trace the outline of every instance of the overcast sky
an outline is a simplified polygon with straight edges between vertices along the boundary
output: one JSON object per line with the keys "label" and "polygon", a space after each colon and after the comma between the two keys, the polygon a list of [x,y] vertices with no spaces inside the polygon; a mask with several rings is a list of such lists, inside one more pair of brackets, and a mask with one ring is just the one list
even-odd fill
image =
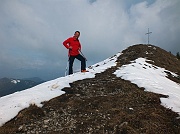
{"label": "overcast sky", "polygon": [[[152,33],[150,36],[150,44],[152,44],[160,47],[175,54],[180,51],[180,0],[100,0],[0,0],[0,78],[5,77],[20,78],[39,77],[45,80],[53,79],[64,75],[65,70],[67,63],[67,49],[61,44],[64,40],[73,35],[77,29],[81,32],[80,40],[82,45],[82,50],[87,59],[87,66],[91,65],[103,60],[132,45],[141,43],[146,44],[147,42],[147,34],[148,27]],[[80,68],[80,62],[76,60],[73,68],[76,70]]]}

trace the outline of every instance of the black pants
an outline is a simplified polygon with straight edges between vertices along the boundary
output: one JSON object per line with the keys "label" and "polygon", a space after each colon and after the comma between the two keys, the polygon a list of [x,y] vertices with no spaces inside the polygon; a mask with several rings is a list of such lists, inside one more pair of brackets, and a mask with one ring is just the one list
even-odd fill
{"label": "black pants", "polygon": [[84,57],[83,56],[79,54],[80,55],[74,56],[70,56],[69,59],[69,75],[72,74],[73,74],[73,66],[74,60],[75,58],[79,60],[80,62],[81,60],[81,70],[85,70],[86,66],[86,62]]}

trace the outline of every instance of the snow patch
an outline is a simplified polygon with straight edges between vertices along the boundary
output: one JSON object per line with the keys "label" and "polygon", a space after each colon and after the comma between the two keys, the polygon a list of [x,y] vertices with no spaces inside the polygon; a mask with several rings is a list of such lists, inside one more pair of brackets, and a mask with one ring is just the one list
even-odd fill
{"label": "snow patch", "polygon": [[144,87],[146,91],[152,92],[160,94],[166,95],[169,97],[167,98],[161,98],[161,104],[167,108],[169,108],[178,113],[179,115],[180,113],[180,84],[177,83],[172,81],[166,77],[167,75],[166,71],[167,72],[169,72],[175,76],[179,76],[178,75],[174,73],[164,69],[148,63],[146,62],[147,60],[143,58],[139,58],[127,65],[124,65],[114,72],[114,75],[115,73],[117,77],[121,77],[123,79],[128,80],[137,85],[140,87]]}
{"label": "snow patch", "polygon": [[11,82],[15,84],[19,83],[21,81],[19,80],[12,80]]}

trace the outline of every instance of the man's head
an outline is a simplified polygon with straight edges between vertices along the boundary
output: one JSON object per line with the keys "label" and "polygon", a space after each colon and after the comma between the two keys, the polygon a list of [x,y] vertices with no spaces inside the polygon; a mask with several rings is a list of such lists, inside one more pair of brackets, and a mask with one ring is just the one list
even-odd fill
{"label": "man's head", "polygon": [[80,33],[81,32],[77,31],[74,33],[74,37],[78,39],[80,35]]}

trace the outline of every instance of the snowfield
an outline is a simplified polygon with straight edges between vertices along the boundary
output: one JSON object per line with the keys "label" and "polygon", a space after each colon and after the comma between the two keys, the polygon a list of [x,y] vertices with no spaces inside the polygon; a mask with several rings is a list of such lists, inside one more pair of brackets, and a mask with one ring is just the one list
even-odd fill
{"label": "snowfield", "polygon": [[146,62],[147,60],[143,58],[138,58],[130,64],[126,65],[124,65],[117,70],[116,71],[114,74],[116,74],[117,77],[121,77],[123,79],[128,80],[137,85],[140,87],[144,87],[146,92],[147,91],[152,92],[160,94],[166,95],[169,97],[167,98],[162,98],[160,99],[163,106],[164,106],[167,108],[169,108],[176,112],[180,115],[180,84],[177,83],[172,81],[166,77],[168,75],[164,72],[166,71],[169,72],[175,77],[177,77],[178,76],[174,73],[164,69],[148,63]]}
{"label": "snowfield", "polygon": [[1,97],[0,100],[0,126],[1,126],[8,121],[15,117],[18,113],[20,111],[28,107],[32,104],[34,104],[40,107],[42,107],[42,102],[47,101],[49,101],[51,99],[61,95],[65,93],[65,92],[60,90],[64,88],[65,87],[70,87],[69,83],[71,83],[75,81],[84,79],[89,78],[94,78],[96,73],[100,73],[113,66],[116,66],[116,61],[118,56],[119,57],[121,53],[117,53],[119,54],[113,56],[113,57],[107,59],[94,65],[89,67],[90,68],[86,69],[90,71],[85,73],[78,72],[68,76],[58,78],[54,80],[49,81],[28,89],[18,92],[5,96]]}

